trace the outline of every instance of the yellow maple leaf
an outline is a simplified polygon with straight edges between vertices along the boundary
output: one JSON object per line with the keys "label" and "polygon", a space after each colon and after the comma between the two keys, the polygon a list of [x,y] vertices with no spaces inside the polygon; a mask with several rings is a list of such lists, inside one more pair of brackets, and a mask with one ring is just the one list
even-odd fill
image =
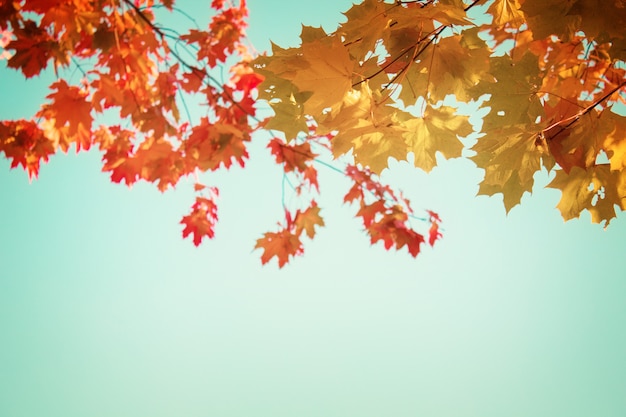
{"label": "yellow maple leaf", "polygon": [[[433,45],[421,55],[419,61],[409,67],[401,82],[402,88],[399,97],[406,105],[413,105],[419,96],[429,96],[431,100],[436,101],[442,100],[449,94],[455,95],[458,100],[467,101],[470,97],[468,90],[479,82],[489,68],[489,54],[485,48],[473,48],[465,42],[465,38],[473,37],[477,38],[477,31],[468,30],[464,36],[459,35],[446,37]],[[468,42],[475,43],[474,38]]]}
{"label": "yellow maple leaf", "polygon": [[406,130],[403,136],[408,146],[408,150],[414,153],[414,165],[429,173],[436,164],[436,153],[440,152],[446,159],[461,157],[463,145],[457,136],[468,136],[473,130],[467,116],[456,115],[454,108],[445,106],[434,108],[429,106],[421,118],[413,117],[403,123]]}
{"label": "yellow maple leaf", "polygon": [[299,132],[307,132],[308,128],[306,121],[302,104],[299,103],[295,95],[292,94],[288,100],[285,100],[270,102],[270,105],[275,114],[269,121],[265,127],[267,130],[278,130],[284,132],[286,140],[290,140],[295,138]]}
{"label": "yellow maple leaf", "polygon": [[626,196],[626,171],[611,171],[609,165],[598,165],[585,169],[578,167],[573,167],[568,174],[561,170],[557,171],[556,176],[546,187],[562,190],[562,195],[557,207],[565,220],[579,217],[582,211],[587,210],[591,213],[592,222],[597,223],[605,222],[605,228],[615,216],[615,205],[624,210],[626,206],[625,200]]}
{"label": "yellow maple leaf", "polygon": [[347,93],[337,111],[328,114],[320,125],[322,132],[338,131],[332,142],[333,156],[338,157],[352,150],[356,162],[368,167],[377,174],[387,167],[388,158],[405,159],[408,151],[403,135],[406,130],[401,121],[409,119],[411,115],[389,105],[379,104],[381,100],[380,96],[374,97],[367,83],[362,83],[359,90],[354,89]]}
{"label": "yellow maple leaf", "polygon": [[595,164],[603,142],[610,140],[609,135],[613,132],[615,127],[612,119],[608,117],[600,118],[598,113],[594,110],[584,114],[578,118],[572,126],[564,130],[558,135],[550,139],[550,148],[558,163],[567,171],[573,164],[583,168],[591,166]]}
{"label": "yellow maple leaf", "polygon": [[386,12],[389,5],[377,0],[365,0],[359,4],[354,4],[347,12],[343,13],[348,20],[340,25],[336,33],[343,37],[350,53],[359,61],[363,60],[368,52],[375,50],[378,40],[383,36],[385,31],[388,27],[390,19]]}
{"label": "yellow maple leaf", "polygon": [[473,24],[466,18],[465,6],[460,2],[439,2],[435,8],[428,4],[419,4],[411,2],[404,7],[393,7],[388,10],[387,14],[394,23],[395,28],[415,27],[420,28],[426,33],[430,32],[435,26],[440,26],[433,24],[436,22],[444,26],[449,26],[456,25],[463,26]]}
{"label": "yellow maple leaf", "polygon": [[519,27],[525,20],[524,15],[520,10],[520,5],[518,0],[495,0],[490,6],[487,11],[487,13],[493,16],[492,24],[497,27],[501,27],[505,25],[509,25],[513,27]]}
{"label": "yellow maple leaf", "polygon": [[520,124],[534,125],[538,117],[542,117],[544,113],[543,107],[538,97],[537,92],[542,81],[539,75],[538,61],[537,56],[527,51],[522,58],[515,62],[508,56],[490,57],[490,74],[494,77],[493,81],[485,79],[469,91],[475,99],[485,94],[490,95],[482,106],[491,108],[489,113],[484,119],[483,132],[495,128]]}
{"label": "yellow maple leaf", "polygon": [[332,107],[343,99],[344,95],[351,89],[354,63],[351,59],[348,51],[337,36],[330,37],[302,45],[302,51],[309,64],[308,68],[298,71],[291,81],[297,86],[299,90],[305,92],[309,91],[313,94],[303,103],[306,114],[318,114],[328,107]]}
{"label": "yellow maple leaf", "polygon": [[602,139],[602,149],[606,152],[608,157],[609,157],[611,170],[623,170],[626,166],[626,117],[617,114],[606,108],[600,115],[600,119],[603,120],[609,119],[613,125],[613,130]]}
{"label": "yellow maple leaf", "polygon": [[485,175],[479,187],[478,195],[493,195],[497,193],[503,193],[503,200],[507,213],[520,202],[524,192],[531,192],[534,182],[534,174],[540,169],[542,158],[551,159],[547,151],[547,145],[538,137],[538,133],[525,131],[524,126],[515,126],[511,127],[492,130],[478,140],[472,149],[477,154],[470,158],[480,168],[485,169]]}
{"label": "yellow maple leaf", "polygon": [[[304,43],[298,48],[283,49],[273,44],[273,56],[258,58],[253,63],[255,70],[266,77],[260,88],[264,93],[260,98],[277,98],[277,93],[282,95],[278,98],[284,101],[289,98],[290,94],[303,99],[304,113],[311,115],[320,115],[325,108],[332,107],[342,101],[344,94],[350,90],[352,85],[353,69],[355,65],[351,58],[348,50],[337,35],[321,37],[319,30],[310,30],[303,28],[302,38]],[[298,92],[311,94],[297,96],[293,90],[286,94],[284,88],[279,88],[285,84],[281,79],[289,81],[296,88]]]}
{"label": "yellow maple leaf", "polygon": [[370,168],[373,173],[380,174],[388,165],[388,160],[390,157],[399,160],[405,159],[408,151],[403,139],[404,129],[393,122],[382,125],[377,125],[368,120],[360,119],[355,126],[350,129],[340,132],[337,135],[333,140],[333,151],[335,143],[340,144],[339,147],[344,149],[350,146],[352,147],[355,162]]}

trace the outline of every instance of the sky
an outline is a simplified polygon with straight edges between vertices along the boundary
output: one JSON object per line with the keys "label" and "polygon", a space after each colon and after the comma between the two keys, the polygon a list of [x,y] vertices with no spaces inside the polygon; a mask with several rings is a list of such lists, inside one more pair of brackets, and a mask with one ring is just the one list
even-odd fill
{"label": "sky", "polygon": [[[623,258],[626,219],[622,212],[606,230],[591,223],[589,215],[564,223],[556,207],[560,192],[542,188],[551,178],[544,172],[536,176],[536,190],[506,216],[500,197],[475,197],[482,172],[466,159],[445,161],[428,175],[404,163],[394,162],[381,178],[403,190],[416,209],[432,209],[442,216],[445,238],[413,259],[406,251],[388,252],[380,245],[371,246],[355,215],[356,208],[341,204],[349,183],[337,172],[319,166],[322,194],[318,199],[326,225],[313,240],[305,242],[305,254],[279,270],[274,260],[263,267],[253,244],[264,232],[273,230],[282,213],[282,173],[265,148],[269,136],[255,135],[246,168],[202,176],[204,182],[221,188],[216,238],[196,248],[189,239],[182,240],[179,222],[193,201],[192,182],[184,182],[164,194],[148,183],[128,187],[112,183],[101,169],[99,152],[55,154],[31,184],[23,169],[10,169],[8,160],[0,158],[0,406],[0,417],[172,417],[176,416],[361,417],[402,416],[439,417],[621,417],[626,415],[626,276]],[[269,39],[284,47],[297,45],[301,24],[334,29],[350,1],[309,1],[249,0],[250,18],[249,36],[259,52],[269,48]],[[2,61],[0,67],[0,114],[2,119],[30,117],[42,102],[53,74],[26,81]],[[178,2],[201,22],[208,19],[208,2]]]}

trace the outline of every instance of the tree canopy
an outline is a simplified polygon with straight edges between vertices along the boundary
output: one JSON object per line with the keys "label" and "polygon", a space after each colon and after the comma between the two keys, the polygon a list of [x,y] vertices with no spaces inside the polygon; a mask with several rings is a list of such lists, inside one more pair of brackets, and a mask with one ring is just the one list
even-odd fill
{"label": "tree canopy", "polygon": [[[213,238],[218,215],[218,189],[204,184],[211,177],[202,173],[247,164],[247,146],[258,129],[273,133],[267,147],[292,184],[301,206],[286,207],[278,230],[265,233],[257,242],[263,264],[276,257],[280,268],[303,251],[302,237],[312,238],[324,222],[315,198],[321,188],[316,175],[323,154],[333,155],[338,169],[353,182],[343,201],[354,204],[372,243],[382,241],[386,249],[406,247],[411,256],[418,256],[422,244],[434,245],[441,236],[439,216],[434,212],[414,213],[407,198],[378,178],[391,159],[408,160],[427,173],[437,165],[437,157],[455,158],[467,155],[485,173],[478,194],[502,194],[506,212],[521,202],[522,194],[532,192],[536,171],[556,172],[549,186],[563,192],[558,207],[565,221],[589,211],[593,222],[607,225],[626,204],[626,120],[623,106],[626,102],[626,4],[621,0],[498,0],[364,1],[345,11],[345,21],[332,33],[313,27],[302,27],[300,46],[286,48],[273,44],[271,53],[257,56],[246,42],[245,30],[248,14],[245,2],[212,1],[213,18],[207,28],[192,27],[182,34],[165,25],[167,13],[184,14],[173,1],[126,0],[7,1],[0,6],[1,44],[7,65],[30,79],[50,67],[58,74],[45,103],[31,119],[0,121],[0,149],[15,167],[22,166],[31,178],[37,177],[41,163],[59,151],[99,149],[102,153],[102,168],[116,183],[152,182],[163,192],[189,177],[197,194],[189,213],[182,218],[183,235],[199,245],[204,237]],[[194,120],[187,108],[190,102],[204,104],[205,116]],[[81,72],[80,81],[63,75],[68,66]],[[257,112],[266,102],[274,114],[264,119]],[[468,113],[483,115],[481,123],[470,123]],[[228,68],[228,80],[215,76],[219,69]]]}

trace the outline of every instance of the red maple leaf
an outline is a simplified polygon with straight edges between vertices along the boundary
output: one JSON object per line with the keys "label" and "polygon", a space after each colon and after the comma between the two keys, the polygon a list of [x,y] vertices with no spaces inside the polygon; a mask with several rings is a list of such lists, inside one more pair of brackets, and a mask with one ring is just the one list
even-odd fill
{"label": "red maple leaf", "polygon": [[281,139],[275,138],[269,142],[268,147],[276,158],[276,162],[280,164],[285,163],[284,169],[286,173],[296,170],[302,172],[306,171],[308,162],[314,159],[317,155],[312,152],[308,142],[296,145],[291,145],[285,144]]}
{"label": "red maple leaf", "polygon": [[4,152],[6,157],[12,159],[10,167],[14,168],[20,165],[27,170],[30,179],[38,176],[41,160],[47,162],[50,155],[56,152],[53,143],[35,123],[27,120],[19,120],[17,121],[6,121],[0,122],[0,151]]}
{"label": "red maple leaf", "polygon": [[87,100],[87,93],[75,86],[69,86],[65,80],[61,79],[50,85],[50,89],[54,91],[46,97],[51,101],[43,107],[37,115],[45,118],[54,120],[54,126],[63,139],[60,143],[63,150],[67,150],[67,147],[71,141],[76,143],[77,151],[83,149],[88,151],[91,146],[92,141],[91,132],[93,118],[91,114],[92,109],[91,104]]}
{"label": "red maple leaf", "polygon": [[192,207],[190,214],[184,216],[180,222],[186,227],[182,230],[183,239],[193,233],[193,244],[198,247],[202,240],[205,236],[210,239],[214,237],[214,227],[218,219],[217,206],[214,200],[218,194],[217,188],[211,188],[211,198],[201,197],[197,197],[195,202]]}
{"label": "red maple leaf", "polygon": [[48,61],[53,55],[55,49],[58,49],[58,45],[43,28],[38,27],[34,21],[26,21],[23,28],[14,28],[14,35],[18,38],[7,44],[7,49],[14,49],[13,55],[8,61],[8,67],[22,70],[23,74],[28,78],[38,75],[41,71],[47,67]]}

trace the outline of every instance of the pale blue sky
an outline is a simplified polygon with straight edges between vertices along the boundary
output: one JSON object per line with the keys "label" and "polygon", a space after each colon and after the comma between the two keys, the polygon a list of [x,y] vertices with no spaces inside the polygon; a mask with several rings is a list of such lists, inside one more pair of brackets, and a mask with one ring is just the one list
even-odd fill
{"label": "pale blue sky", "polygon": [[[180,216],[186,214],[193,197],[191,181],[163,194],[147,183],[129,188],[112,183],[99,169],[99,153],[55,155],[31,185],[22,170],[9,170],[8,160],[0,158],[0,305],[0,417],[172,417],[176,416],[361,417],[400,416],[441,417],[623,417],[626,413],[626,275],[623,261],[625,220],[621,214],[606,231],[590,223],[588,214],[565,224],[555,208],[560,192],[538,188],[506,217],[499,197],[475,197],[481,172],[466,160],[447,161],[429,175],[397,162],[382,178],[402,189],[415,207],[436,210],[444,220],[445,238],[413,260],[405,251],[388,253],[380,246],[371,247],[354,216],[355,208],[340,204],[349,183],[340,175],[320,165],[322,196],[318,199],[327,225],[313,241],[305,243],[306,254],[279,271],[274,262],[262,268],[254,242],[281,219],[281,172],[265,149],[266,135],[258,134],[251,148],[251,160],[246,168],[202,177],[207,183],[221,187],[220,216],[216,239],[195,248],[190,240],[181,240]],[[272,40],[284,47],[297,44],[301,23],[333,29],[350,1],[250,1],[250,37],[260,51]],[[0,62],[0,113],[3,119],[32,116],[45,95],[52,74],[27,82]],[[179,4],[202,21],[205,8],[188,0]],[[537,176],[538,186],[548,183],[545,175]]]}

